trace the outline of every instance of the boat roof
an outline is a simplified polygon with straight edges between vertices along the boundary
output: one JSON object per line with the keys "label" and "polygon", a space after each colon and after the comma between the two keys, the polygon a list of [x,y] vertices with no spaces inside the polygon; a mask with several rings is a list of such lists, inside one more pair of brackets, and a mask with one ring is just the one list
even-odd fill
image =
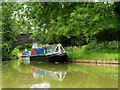
{"label": "boat roof", "polygon": [[[46,45],[47,46],[59,45],[62,45],[60,43],[58,44]],[[32,43],[35,44],[37,43]],[[41,45],[42,45],[42,44],[41,43]]]}
{"label": "boat roof", "polygon": [[[59,44],[55,44],[42,46],[41,44],[41,47],[31,47],[34,48],[39,48],[51,46],[62,46],[59,42]],[[40,44],[36,42],[37,43],[32,43],[35,44]]]}

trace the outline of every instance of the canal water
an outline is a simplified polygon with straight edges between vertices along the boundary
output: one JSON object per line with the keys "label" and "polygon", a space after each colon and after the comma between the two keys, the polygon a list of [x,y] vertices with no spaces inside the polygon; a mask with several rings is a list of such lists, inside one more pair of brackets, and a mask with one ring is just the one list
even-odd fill
{"label": "canal water", "polygon": [[27,59],[23,60],[4,61],[2,63],[2,88],[118,88],[118,66],[116,65],[105,64],[105,65],[98,64],[98,65],[93,64],[69,63],[42,63],[37,61],[35,62],[31,62]]}

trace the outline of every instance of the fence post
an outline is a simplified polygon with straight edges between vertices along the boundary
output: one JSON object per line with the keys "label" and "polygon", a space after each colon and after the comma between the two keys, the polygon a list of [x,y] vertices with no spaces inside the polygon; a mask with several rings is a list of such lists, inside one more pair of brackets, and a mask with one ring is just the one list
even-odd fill
{"label": "fence post", "polygon": [[95,57],[95,64],[97,64],[97,59]]}
{"label": "fence post", "polygon": [[101,59],[101,63],[103,64],[103,59]]}
{"label": "fence post", "polygon": [[105,60],[107,65],[107,58]]}

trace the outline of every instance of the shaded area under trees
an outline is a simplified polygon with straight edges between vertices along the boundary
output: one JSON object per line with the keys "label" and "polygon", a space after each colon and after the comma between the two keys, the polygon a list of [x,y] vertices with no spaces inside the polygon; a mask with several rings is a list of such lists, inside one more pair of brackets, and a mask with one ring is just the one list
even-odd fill
{"label": "shaded area under trees", "polygon": [[2,28],[3,26],[2,33],[2,55],[5,60],[11,59],[10,55],[11,53],[12,44],[16,41],[16,37],[22,32],[24,34],[32,33],[31,37],[34,38],[37,36],[44,43],[54,44],[55,43],[60,43],[64,46],[79,46],[88,45],[93,41],[103,42],[104,41],[110,42],[111,41],[119,41],[119,22],[118,22],[120,15],[119,10],[120,2],[114,3],[107,3],[101,2],[97,3],[89,2],[55,2],[57,3],[49,2],[26,2],[22,3],[12,2],[3,2],[2,5]]}

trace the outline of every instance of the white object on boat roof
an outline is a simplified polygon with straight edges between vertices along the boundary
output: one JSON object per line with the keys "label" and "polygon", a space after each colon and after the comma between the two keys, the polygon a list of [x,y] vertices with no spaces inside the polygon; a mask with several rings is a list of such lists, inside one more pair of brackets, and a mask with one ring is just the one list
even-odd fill
{"label": "white object on boat roof", "polygon": [[26,48],[25,51],[28,51]]}
{"label": "white object on boat roof", "polygon": [[38,48],[42,47],[42,44],[38,43],[33,43],[32,46],[32,48],[37,48],[40,47]]}

